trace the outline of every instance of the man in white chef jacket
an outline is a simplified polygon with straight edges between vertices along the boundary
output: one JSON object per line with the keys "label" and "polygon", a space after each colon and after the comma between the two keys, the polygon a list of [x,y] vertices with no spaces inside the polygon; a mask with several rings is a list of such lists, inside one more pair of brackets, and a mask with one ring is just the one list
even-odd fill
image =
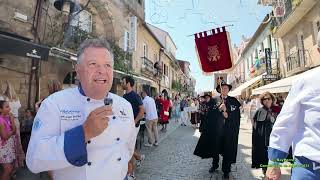
{"label": "man in white chef jacket", "polygon": [[[32,134],[28,148],[26,161],[28,167],[32,172],[37,173],[45,171],[52,171],[54,180],[123,180],[127,175],[128,162],[133,155],[135,142],[136,139],[132,108],[129,102],[119,96],[109,92],[112,86],[113,78],[113,56],[108,43],[100,39],[91,39],[84,42],[80,45],[76,70],[80,85],[75,88],[68,89],[55,93],[44,100],[41,105],[33,124]],[[104,98],[109,98],[113,100],[113,105],[104,105]]]}
{"label": "man in white chef jacket", "polygon": [[[274,125],[270,137],[270,141],[268,151],[269,162],[266,176],[268,179],[279,180],[281,175],[280,166],[286,159],[289,148],[292,144],[294,159],[294,163],[292,170],[291,180],[320,180],[320,83],[319,85],[320,77],[320,71],[318,67],[317,69],[307,71],[304,76],[293,82],[290,92]],[[320,55],[320,32],[318,32],[318,50]]]}

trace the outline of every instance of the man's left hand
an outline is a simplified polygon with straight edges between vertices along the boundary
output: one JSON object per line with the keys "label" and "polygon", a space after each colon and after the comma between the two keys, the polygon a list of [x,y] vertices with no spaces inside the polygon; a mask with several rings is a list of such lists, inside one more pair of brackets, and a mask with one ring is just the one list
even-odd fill
{"label": "man's left hand", "polygon": [[268,167],[266,174],[267,179],[270,180],[280,180],[281,175],[281,171],[280,167]]}
{"label": "man's left hand", "polygon": [[224,111],[225,112],[227,110],[225,104],[224,103],[219,106],[220,111]]}

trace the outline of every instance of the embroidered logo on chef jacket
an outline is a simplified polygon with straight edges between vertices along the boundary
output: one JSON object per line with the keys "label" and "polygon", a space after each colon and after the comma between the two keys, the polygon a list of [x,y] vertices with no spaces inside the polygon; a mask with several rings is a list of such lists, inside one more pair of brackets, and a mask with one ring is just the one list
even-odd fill
{"label": "embroidered logo on chef jacket", "polygon": [[119,111],[119,113],[118,117],[123,120],[125,120],[129,119],[129,117],[127,113],[124,109],[123,109]]}
{"label": "embroidered logo on chef jacket", "polygon": [[122,116],[126,116],[126,114],[124,110],[120,110],[120,112]]}
{"label": "embroidered logo on chef jacket", "polygon": [[61,113],[60,117],[62,121],[76,121],[81,119],[82,115],[80,111],[81,110],[75,110],[64,109],[60,110],[60,115]]}
{"label": "embroidered logo on chef jacket", "polygon": [[32,130],[35,131],[39,130],[42,125],[42,122],[37,116],[34,121]]}

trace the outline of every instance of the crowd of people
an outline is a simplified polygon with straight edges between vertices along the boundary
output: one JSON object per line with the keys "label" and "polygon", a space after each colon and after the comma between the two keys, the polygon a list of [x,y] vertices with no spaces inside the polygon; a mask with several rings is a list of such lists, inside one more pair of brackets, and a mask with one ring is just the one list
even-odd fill
{"label": "crowd of people", "polygon": [[[46,172],[53,180],[72,179],[86,180],[91,179],[124,179],[128,180],[135,179],[134,168],[140,166],[145,157],[137,151],[137,139],[142,123],[147,128],[148,138],[145,147],[159,146],[158,123],[162,127],[160,132],[166,133],[170,121],[177,121],[183,126],[190,126],[200,131],[201,135],[195,148],[194,155],[204,158],[212,158],[212,164],[208,172],[213,173],[219,168],[220,155],[222,159],[222,170],[224,174],[224,178],[228,179],[232,164],[236,163],[241,113],[252,123],[252,168],[260,168],[267,179],[277,180],[281,177],[280,164],[289,159],[296,167],[292,168],[291,179],[301,179],[314,180],[320,178],[319,119],[319,85],[313,83],[319,72],[315,71],[308,73],[302,78],[293,83],[292,88],[286,99],[268,92],[253,96],[241,104],[239,100],[228,95],[233,86],[223,81],[216,85],[217,96],[207,93],[202,96],[195,97],[175,95],[170,98],[166,92],[152,97],[148,89],[144,89],[138,93],[134,91],[135,82],[132,76],[122,77],[121,84],[125,93],[122,97],[110,92],[113,76],[113,55],[108,43],[100,39],[90,39],[82,43],[79,50],[76,68],[79,83],[78,87],[62,90],[61,84],[55,80],[48,82],[49,95],[36,103],[34,108],[25,109],[23,118],[18,115],[21,104],[18,96],[10,83],[6,82],[6,90],[0,95],[0,159],[1,169],[0,180],[9,180],[15,177],[16,169],[26,164],[32,173]],[[318,42],[318,50],[320,54],[320,32]]]}
{"label": "crowd of people", "polygon": [[[8,180],[15,177],[15,171],[26,164],[31,171],[35,173],[41,172],[51,179],[58,179],[62,177],[60,173],[68,170],[73,171],[75,167],[83,166],[85,163],[92,168],[93,161],[100,162],[105,160],[95,159],[93,153],[105,143],[98,137],[104,135],[104,130],[109,126],[116,129],[125,125],[111,121],[115,119],[133,119],[134,128],[127,122],[127,129],[125,134],[117,134],[124,130],[122,129],[116,133],[111,130],[105,134],[111,134],[125,151],[121,150],[117,161],[127,161],[127,165],[122,167],[117,177],[123,176],[127,179],[135,179],[135,167],[139,167],[146,156],[139,153],[136,147],[136,139],[140,130],[140,124],[145,124],[148,135],[148,141],[144,144],[146,147],[159,146],[158,125],[162,126],[160,132],[166,133],[169,120],[180,122],[183,127],[189,124],[199,127],[198,108],[198,99],[187,96],[182,99],[179,93],[171,99],[166,92],[152,97],[147,89],[139,93],[134,92],[135,84],[133,76],[126,76],[122,78],[121,85],[125,93],[122,98],[109,92],[111,85],[109,79],[112,75],[112,56],[105,41],[95,39],[84,43],[80,52],[81,59],[77,65],[77,77],[80,81],[79,87],[63,90],[60,82],[56,80],[48,81],[48,95],[37,102],[33,108],[27,108],[22,112],[19,97],[9,82],[6,83],[6,89],[0,98],[0,126],[1,144],[0,149],[1,179]],[[103,102],[99,108],[100,100],[110,96],[114,102],[107,105]],[[94,53],[99,53],[98,57],[92,65],[91,58]],[[80,177],[80,174],[71,173],[68,177]],[[78,98],[82,96],[86,100],[84,105]],[[83,143],[74,137],[83,137]],[[25,115],[19,118],[19,111]],[[115,163],[110,163],[105,165],[111,167]],[[108,177],[108,174],[95,177]],[[107,53],[99,51],[107,49]],[[116,152],[109,152],[110,156]],[[120,114],[114,113],[119,110]],[[102,82],[98,80],[104,78]],[[131,154],[130,159],[127,154]]]}

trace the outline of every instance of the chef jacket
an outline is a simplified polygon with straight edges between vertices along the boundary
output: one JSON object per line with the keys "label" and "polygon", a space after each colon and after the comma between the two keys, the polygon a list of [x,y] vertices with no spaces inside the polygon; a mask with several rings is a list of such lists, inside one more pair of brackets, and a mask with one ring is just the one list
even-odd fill
{"label": "chef jacket", "polygon": [[91,111],[99,107],[104,106],[104,101],[90,98],[85,95],[81,87],[77,87],[61,91],[53,94],[44,100],[35,118],[32,130],[32,133],[27,153],[26,162],[28,167],[32,172],[37,173],[45,171],[52,171],[54,180],[122,180],[126,177],[128,166],[128,162],[133,155],[136,138],[132,107],[129,102],[119,96],[109,92],[107,97],[113,99],[112,110],[114,114],[109,117],[108,127],[99,135],[85,142],[84,131],[82,126]]}

